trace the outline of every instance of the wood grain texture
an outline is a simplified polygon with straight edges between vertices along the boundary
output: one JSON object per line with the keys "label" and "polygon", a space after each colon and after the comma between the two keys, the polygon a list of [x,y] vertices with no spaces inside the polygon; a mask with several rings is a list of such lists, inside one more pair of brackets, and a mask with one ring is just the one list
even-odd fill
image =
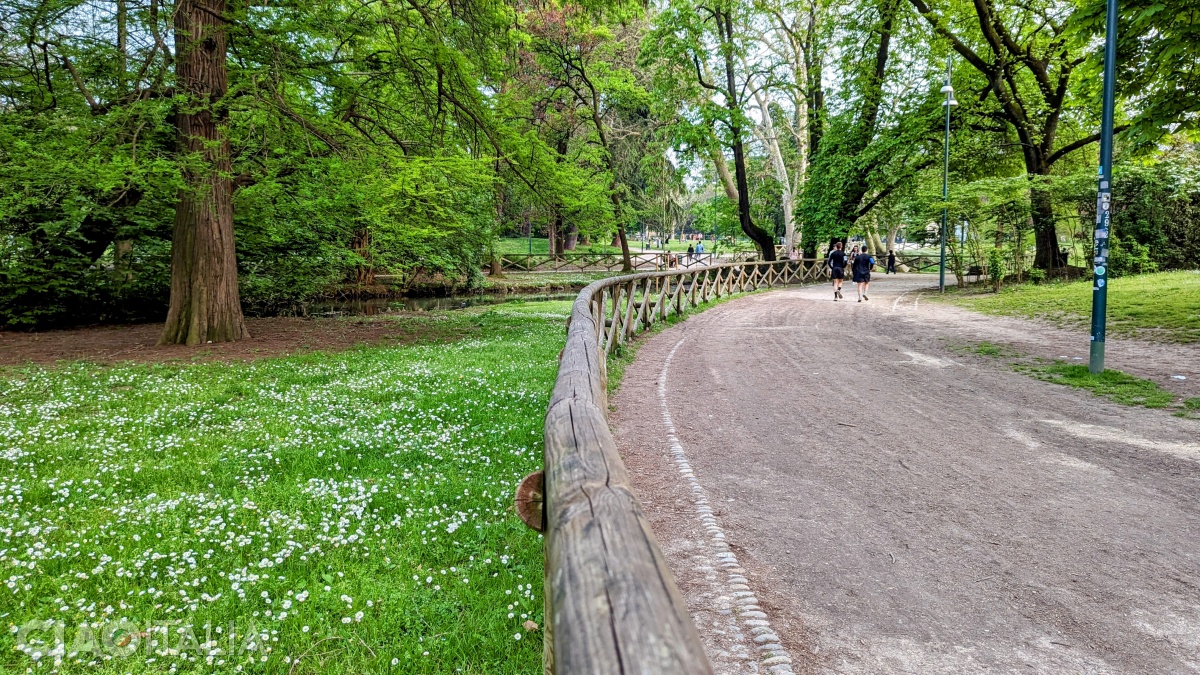
{"label": "wood grain texture", "polygon": [[607,424],[607,356],[617,345],[673,313],[684,313],[709,299],[805,277],[806,268],[817,268],[819,261],[782,261],[771,263],[728,263],[699,270],[677,270],[635,274],[598,281],[582,290],[573,304],[567,339],[545,421],[544,447],[545,589],[545,670],[564,675],[703,675],[712,671],[694,626],[633,489]]}

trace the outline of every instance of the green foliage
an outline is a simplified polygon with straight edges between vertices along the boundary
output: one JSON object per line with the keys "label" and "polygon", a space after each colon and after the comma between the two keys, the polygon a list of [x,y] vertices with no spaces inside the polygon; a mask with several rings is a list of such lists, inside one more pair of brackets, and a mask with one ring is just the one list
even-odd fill
{"label": "green foliage", "polygon": [[1121,238],[1114,232],[1110,238],[1109,275],[1114,278],[1123,276],[1134,275],[1157,271],[1157,264],[1151,260],[1149,247],[1139,243],[1132,237]]}
{"label": "green foliage", "polygon": [[988,276],[994,291],[999,292],[1001,286],[1006,276],[1005,265],[1005,256],[1002,250],[998,248],[990,248],[987,255]]}
{"label": "green foliage", "polygon": [[696,217],[694,226],[698,231],[714,235],[722,239],[735,237],[740,231],[736,203],[723,195],[717,195],[707,201],[697,205],[695,209]]}
{"label": "green foliage", "polygon": [[1096,375],[1091,374],[1087,366],[1063,363],[1057,363],[1053,365],[1029,368],[1028,371],[1040,379],[1090,391],[1095,395],[1104,397],[1123,405],[1151,408],[1163,408],[1172,404],[1176,398],[1172,393],[1163,389],[1153,381],[1135,377],[1119,371],[1110,369]]}
{"label": "green foliage", "polygon": [[[1129,136],[1136,145],[1146,148],[1168,133],[1194,133],[1199,129],[1200,91],[1194,85],[1196,63],[1200,61],[1200,3],[1196,0],[1123,0],[1118,5],[1119,19],[1116,87],[1121,97],[1136,98]],[[1075,39],[1092,42],[1095,46],[1084,68],[1084,76],[1093,83],[1088,105],[1098,110],[1103,54],[1099,47],[1105,32],[1106,3],[1102,0],[1086,0],[1079,3],[1068,24],[1069,31]]]}
{"label": "green foliage", "polygon": [[[163,239],[169,235],[174,198],[180,184],[178,170],[160,138],[168,108],[160,102],[146,100],[101,120],[89,116],[43,115],[21,110],[0,112],[0,326],[26,328],[72,322],[142,319],[153,317],[167,290],[164,268],[169,250]],[[128,251],[117,261],[116,241],[127,241]]]}
{"label": "green foliage", "polygon": [[[1133,260],[1128,272],[1152,271],[1154,267],[1165,269],[1195,269],[1200,262],[1200,148],[1186,147],[1170,151],[1158,162],[1117,165],[1113,187],[1113,231]],[[1091,214],[1094,210],[1094,196],[1088,205]]]}
{"label": "green foliage", "polygon": [[901,5],[890,0],[862,3],[848,17],[842,47],[841,71],[847,82],[838,90],[840,106],[825,117],[827,127],[814,157],[798,208],[803,240],[822,243],[846,237],[885,195],[914,190],[917,172],[931,165],[942,145],[933,143],[943,109],[938,98],[924,91],[906,96],[889,97],[888,84],[914,75],[911,64],[897,63],[896,45],[910,29],[898,18]]}

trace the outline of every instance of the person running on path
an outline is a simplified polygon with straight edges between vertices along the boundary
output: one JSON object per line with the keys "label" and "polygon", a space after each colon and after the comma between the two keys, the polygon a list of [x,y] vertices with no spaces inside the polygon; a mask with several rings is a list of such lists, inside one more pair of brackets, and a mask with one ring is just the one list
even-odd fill
{"label": "person running on path", "polygon": [[887,264],[887,268],[885,274],[896,274],[896,255],[894,250],[889,250],[888,253]]}
{"label": "person running on path", "polygon": [[837,301],[842,298],[841,290],[845,275],[844,272],[847,260],[846,254],[842,251],[843,246],[842,242],[836,242],[833,250],[831,250],[828,256],[828,262],[830,269],[830,276],[834,289],[834,300]]}
{"label": "person running on path", "polygon": [[875,259],[864,249],[852,258],[853,281],[857,284],[858,302],[869,300],[867,293],[869,286],[871,271],[875,263]]}

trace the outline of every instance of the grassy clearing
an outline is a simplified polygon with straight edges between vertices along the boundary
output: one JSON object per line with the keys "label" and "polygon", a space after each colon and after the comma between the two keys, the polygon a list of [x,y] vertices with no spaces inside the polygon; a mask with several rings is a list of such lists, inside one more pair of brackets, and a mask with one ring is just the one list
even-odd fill
{"label": "grassy clearing", "polygon": [[[78,363],[54,369],[9,369],[0,379],[0,517],[0,616],[9,628],[0,638],[0,672],[121,673],[214,672],[289,673],[533,673],[541,670],[541,633],[521,628],[526,619],[542,624],[542,541],[510,512],[512,486],[540,464],[541,429],[569,302],[516,304],[440,315],[448,334],[456,327],[471,338],[442,344],[318,353],[238,364],[96,366]],[[47,619],[57,626],[32,632],[18,650],[18,632]],[[60,626],[65,643],[56,655],[55,630]]]}
{"label": "grassy clearing", "polygon": [[[1108,297],[1108,329],[1111,334],[1123,336],[1183,343],[1200,342],[1200,271],[1182,271],[1119,278],[1111,281]],[[979,294],[950,296],[953,302],[981,312],[1044,319],[1063,325],[1086,327],[1091,318],[1091,280],[1077,282],[1009,287],[998,294]]]}
{"label": "grassy clearing", "polygon": [[1124,405],[1151,408],[1166,408],[1175,402],[1176,396],[1152,381],[1140,378],[1115,370],[1107,370],[1095,376],[1091,373],[1086,365],[1057,363],[1049,365],[1021,368],[1035,377],[1047,381],[1087,390],[1094,394]]}

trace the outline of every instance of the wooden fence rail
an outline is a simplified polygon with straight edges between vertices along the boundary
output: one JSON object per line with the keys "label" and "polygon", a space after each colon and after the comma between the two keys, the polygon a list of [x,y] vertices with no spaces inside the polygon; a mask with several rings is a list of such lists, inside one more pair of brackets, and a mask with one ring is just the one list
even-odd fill
{"label": "wooden fence rail", "polygon": [[[545,254],[503,254],[498,256],[500,270],[507,272],[530,272],[621,271],[624,262],[620,253],[602,253],[572,252],[557,255]],[[680,268],[687,269],[705,267],[723,262],[737,262],[749,260],[758,256],[753,252],[734,252],[717,254],[711,253],[689,254],[685,252],[633,251],[631,255],[631,264],[634,271],[657,271]]]}
{"label": "wooden fence rail", "polygon": [[[603,253],[571,252],[557,255],[545,254],[503,254],[498,256],[500,270],[506,272],[620,272],[624,263],[620,253]],[[631,253],[631,264],[635,272],[677,269],[694,269],[729,262],[749,262],[759,258],[756,252],[734,252],[690,254],[685,252],[635,251]],[[936,272],[939,264],[939,255],[915,254],[897,251],[897,264],[908,267],[911,272]],[[877,269],[882,270],[886,265],[886,254],[876,255]],[[977,266],[981,263],[972,259],[966,262],[968,266]],[[948,254],[947,264],[949,269],[953,264]]]}
{"label": "wooden fence rail", "polygon": [[618,674],[699,675],[712,672],[694,626],[631,485],[607,423],[607,355],[636,334],[673,315],[682,314],[712,300],[765,287],[822,280],[828,275],[823,260],[785,260],[774,262],[723,263],[699,269],[640,273],[596,281],[582,290],[573,305],[557,377],[545,421],[543,471],[525,478],[517,494],[517,509],[527,524],[545,533],[545,672],[566,675]]}

